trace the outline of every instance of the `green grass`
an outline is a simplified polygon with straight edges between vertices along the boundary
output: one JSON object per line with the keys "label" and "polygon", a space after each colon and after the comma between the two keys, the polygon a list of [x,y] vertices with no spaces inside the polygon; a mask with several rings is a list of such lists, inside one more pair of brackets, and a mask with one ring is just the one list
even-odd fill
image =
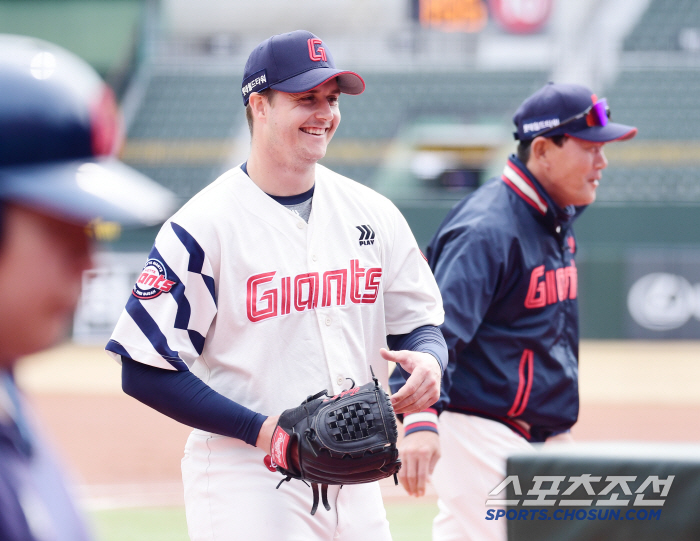
{"label": "green grass", "polygon": [[93,527],[97,541],[189,541],[187,531],[184,507],[170,507],[166,508],[146,508],[107,510],[92,512]]}
{"label": "green grass", "polygon": [[[95,511],[91,515],[97,541],[188,541],[184,507],[169,507],[167,508],[144,508]],[[389,521],[394,541],[431,541],[431,521],[437,513],[437,505],[433,502],[413,501],[399,504],[393,503],[386,506]]]}
{"label": "green grass", "polygon": [[431,537],[432,523],[433,519],[438,513],[437,502],[428,500],[411,500],[404,503],[394,503],[386,505],[387,517],[390,523],[393,541],[430,541]]}

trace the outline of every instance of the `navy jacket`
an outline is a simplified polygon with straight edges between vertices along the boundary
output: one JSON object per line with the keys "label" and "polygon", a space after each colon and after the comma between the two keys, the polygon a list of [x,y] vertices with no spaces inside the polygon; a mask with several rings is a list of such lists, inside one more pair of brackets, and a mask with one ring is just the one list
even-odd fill
{"label": "navy jacket", "polygon": [[60,472],[53,458],[26,418],[25,405],[15,386],[13,377],[0,369],[0,541],[88,541],[90,536],[74,504]]}
{"label": "navy jacket", "polygon": [[567,430],[577,421],[579,408],[578,385],[578,330],[577,271],[574,261],[577,245],[570,225],[583,208],[559,208],[516,156],[511,156],[501,177],[493,179],[463,200],[449,214],[429,244],[427,256],[442,294],[446,316],[442,329],[449,351],[449,361],[441,399],[436,408],[478,415],[503,422],[531,441],[542,441],[551,435]]}

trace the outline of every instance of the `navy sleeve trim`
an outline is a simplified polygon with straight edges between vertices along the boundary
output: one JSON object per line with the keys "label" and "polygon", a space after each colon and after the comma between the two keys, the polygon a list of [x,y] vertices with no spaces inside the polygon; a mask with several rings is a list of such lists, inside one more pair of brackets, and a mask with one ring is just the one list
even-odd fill
{"label": "navy sleeve trim", "polygon": [[127,302],[125,309],[142,332],[147,338],[158,353],[179,371],[188,371],[189,369],[186,364],[178,357],[178,352],[171,349],[167,343],[167,339],[151,316],[141,304],[141,302],[132,295]]}
{"label": "navy sleeve trim", "polygon": [[443,374],[448,361],[448,354],[446,342],[439,328],[431,325],[426,325],[415,329],[408,334],[400,335],[391,335],[387,336],[387,343],[391,349],[396,351],[401,350],[418,351],[432,354],[438,362]]}
{"label": "navy sleeve trim", "polygon": [[105,349],[121,356],[127,357],[131,358],[131,356],[123,346],[116,340],[110,339],[105,348]]}
{"label": "navy sleeve trim", "polygon": [[186,330],[189,323],[191,312],[190,304],[185,295],[185,287],[181,280],[168,264],[156,248],[154,246],[149,257],[158,259],[164,266],[168,277],[175,282],[170,291],[171,295],[176,302],[177,306],[174,327],[182,330]]}
{"label": "navy sleeve trim", "polygon": [[[150,315],[141,304],[140,300],[132,296],[127,301],[126,310],[142,332],[148,339],[158,353],[178,370],[183,371],[188,369],[187,365],[179,358],[179,353],[171,349],[167,342],[167,338]],[[198,332],[188,328],[192,312],[190,303],[185,294],[185,285],[154,246],[148,257],[158,259],[164,266],[168,277],[175,282],[170,292],[177,305],[174,327],[187,332],[193,347],[198,355],[202,354],[205,338]],[[188,272],[199,273],[216,303],[213,278],[201,275],[204,259],[204,252],[194,238],[179,225],[172,223],[172,228],[189,253]]]}
{"label": "navy sleeve trim", "polygon": [[[416,328],[410,333],[402,335],[387,335],[387,343],[391,350],[409,350],[429,353],[435,357],[440,366],[443,376],[443,384],[441,388],[441,396],[437,403],[432,406],[438,414],[442,412],[444,404],[448,401],[444,386],[446,377],[445,370],[448,363],[448,350],[445,340],[439,327],[428,325]],[[397,393],[404,385],[410,374],[397,364],[395,369],[389,377],[389,386],[392,393]]]}
{"label": "navy sleeve trim", "polygon": [[262,425],[267,417],[253,411],[229,399],[215,391],[192,373],[171,371],[137,362],[126,356],[122,356],[122,387],[125,393],[169,417],[179,422],[198,429],[243,440],[254,447]]}
{"label": "navy sleeve trim", "polygon": [[216,305],[215,285],[213,278],[202,274],[205,257],[205,252],[193,236],[182,227],[174,222],[171,222],[171,226],[176,235],[190,255],[188,266],[188,271],[197,274],[201,276],[213,299]]}

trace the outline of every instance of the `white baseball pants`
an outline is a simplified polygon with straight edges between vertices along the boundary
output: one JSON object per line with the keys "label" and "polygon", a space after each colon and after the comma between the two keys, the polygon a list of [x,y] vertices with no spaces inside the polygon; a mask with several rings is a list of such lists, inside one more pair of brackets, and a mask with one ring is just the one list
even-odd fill
{"label": "white baseball pants", "polygon": [[505,498],[505,492],[496,497],[490,497],[489,493],[506,478],[506,459],[511,453],[530,450],[532,446],[523,438],[501,423],[479,417],[444,411],[439,418],[441,457],[435,468],[432,481],[439,498],[438,502],[439,512],[433,523],[433,541],[506,541],[506,520],[486,520],[487,508],[485,504],[487,499]]}
{"label": "white baseball pants", "polygon": [[238,440],[194,430],[188,439],[182,464],[188,532],[192,541],[388,541],[391,537],[378,483],[328,487],[328,497],[332,509],[327,512],[321,503],[315,515],[310,515],[313,491],[302,482],[294,479],[284,483],[276,491],[275,486],[283,479],[280,473],[268,471],[263,462],[265,453]]}

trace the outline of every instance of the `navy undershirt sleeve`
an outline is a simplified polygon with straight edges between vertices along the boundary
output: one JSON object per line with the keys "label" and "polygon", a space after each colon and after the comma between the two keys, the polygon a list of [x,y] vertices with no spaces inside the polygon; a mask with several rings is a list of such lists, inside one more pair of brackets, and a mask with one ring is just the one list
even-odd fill
{"label": "navy undershirt sleeve", "polygon": [[191,427],[222,435],[240,439],[254,446],[263,423],[267,417],[253,411],[229,399],[215,391],[190,371],[172,371],[143,364],[122,355],[122,387],[124,392],[165,415]]}
{"label": "navy undershirt sleeve", "polygon": [[[408,334],[387,336],[387,343],[390,349],[395,351],[402,350],[418,351],[432,354],[438,362],[443,373],[447,364],[448,356],[448,350],[443,336],[438,326],[426,325],[415,329]],[[396,369],[393,373],[389,381],[392,392],[396,393],[403,385],[410,375],[401,366],[397,364]]]}

